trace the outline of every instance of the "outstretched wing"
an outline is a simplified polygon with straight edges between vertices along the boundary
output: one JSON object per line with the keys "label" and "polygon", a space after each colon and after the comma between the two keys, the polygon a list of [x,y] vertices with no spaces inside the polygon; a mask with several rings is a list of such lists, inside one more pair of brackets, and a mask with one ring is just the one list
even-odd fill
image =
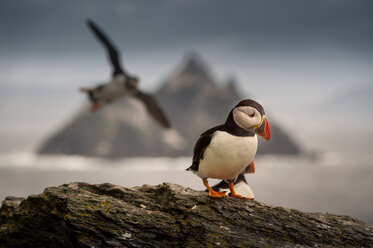
{"label": "outstretched wing", "polygon": [[163,111],[154,97],[149,94],[147,94],[138,90],[136,94],[134,96],[141,100],[145,105],[147,109],[150,114],[159,124],[165,128],[170,128],[171,126],[166,116]]}
{"label": "outstretched wing", "polygon": [[87,24],[91,30],[100,41],[106,48],[108,54],[110,58],[110,61],[113,67],[113,77],[119,74],[123,74],[127,76],[124,72],[122,68],[121,68],[119,56],[120,55],[114,45],[99,27],[92,21],[88,19]]}
{"label": "outstretched wing", "polygon": [[197,141],[194,148],[193,159],[192,165],[186,170],[198,171],[199,167],[199,163],[202,158],[203,160],[204,153],[206,149],[210,143],[212,138],[215,131],[222,130],[224,125],[220,125],[210,129],[203,133],[201,135]]}

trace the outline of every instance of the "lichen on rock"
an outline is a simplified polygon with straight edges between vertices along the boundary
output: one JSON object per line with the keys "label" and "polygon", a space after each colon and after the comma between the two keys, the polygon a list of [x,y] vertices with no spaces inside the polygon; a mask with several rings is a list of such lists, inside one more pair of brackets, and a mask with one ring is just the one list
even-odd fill
{"label": "lichen on rock", "polygon": [[154,186],[145,185],[140,187],[126,188],[110,184],[93,185],[79,182],[48,188],[42,194],[30,196],[26,199],[8,197],[3,202],[0,212],[0,247],[373,247],[373,227],[350,217],[318,213],[305,213],[292,209],[270,206],[254,201],[233,198],[215,199],[209,198],[206,192],[197,191],[170,183]]}

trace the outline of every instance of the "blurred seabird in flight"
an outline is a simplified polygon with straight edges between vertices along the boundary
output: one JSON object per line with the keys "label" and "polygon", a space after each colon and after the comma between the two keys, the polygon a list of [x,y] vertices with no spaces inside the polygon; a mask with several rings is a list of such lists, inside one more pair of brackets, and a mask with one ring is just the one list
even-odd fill
{"label": "blurred seabird in flight", "polygon": [[119,55],[120,55],[113,43],[93,21],[87,19],[87,25],[99,41],[103,44],[107,51],[113,70],[111,80],[99,85],[94,88],[81,88],[81,91],[87,93],[92,105],[91,106],[92,111],[95,111],[115,100],[127,96],[132,96],[143,102],[150,115],[164,128],[171,128],[170,124],[166,116],[156,100],[152,95],[145,93],[138,88],[138,78],[134,76],[130,76],[121,65]]}

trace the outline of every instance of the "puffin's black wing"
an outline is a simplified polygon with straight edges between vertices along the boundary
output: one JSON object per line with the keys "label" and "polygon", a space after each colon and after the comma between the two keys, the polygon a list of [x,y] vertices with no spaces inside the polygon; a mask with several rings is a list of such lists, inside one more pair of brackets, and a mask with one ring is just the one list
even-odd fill
{"label": "puffin's black wing", "polygon": [[122,74],[126,75],[120,65],[119,53],[117,50],[114,45],[99,27],[94,22],[89,19],[88,18],[87,23],[87,24],[91,30],[105,47],[106,47],[111,63],[113,67],[113,76],[115,76],[119,74]]}
{"label": "puffin's black wing", "polygon": [[145,105],[148,111],[152,116],[159,124],[165,128],[170,128],[171,126],[166,116],[163,111],[154,97],[138,90],[136,94],[134,96],[141,100]]}
{"label": "puffin's black wing", "polygon": [[203,159],[204,153],[206,149],[210,143],[214,133],[215,132],[219,130],[223,130],[224,125],[220,125],[210,129],[201,134],[200,138],[197,141],[194,148],[193,161],[192,165],[186,170],[198,171],[199,167],[199,163],[200,159]]}

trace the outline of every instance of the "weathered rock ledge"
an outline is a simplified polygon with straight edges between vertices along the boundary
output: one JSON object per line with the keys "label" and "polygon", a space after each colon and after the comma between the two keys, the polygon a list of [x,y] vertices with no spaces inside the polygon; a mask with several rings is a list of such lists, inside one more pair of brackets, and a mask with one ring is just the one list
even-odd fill
{"label": "weathered rock ledge", "polygon": [[305,213],[292,209],[270,206],[254,201],[230,198],[220,199],[210,199],[205,192],[201,192],[168,183],[156,186],[144,186],[129,189],[110,184],[92,185],[85,183],[71,183],[62,186],[47,188],[42,194],[33,195],[22,201],[18,198],[7,197],[0,210],[0,247],[373,247],[373,227],[350,217],[318,213]]}

